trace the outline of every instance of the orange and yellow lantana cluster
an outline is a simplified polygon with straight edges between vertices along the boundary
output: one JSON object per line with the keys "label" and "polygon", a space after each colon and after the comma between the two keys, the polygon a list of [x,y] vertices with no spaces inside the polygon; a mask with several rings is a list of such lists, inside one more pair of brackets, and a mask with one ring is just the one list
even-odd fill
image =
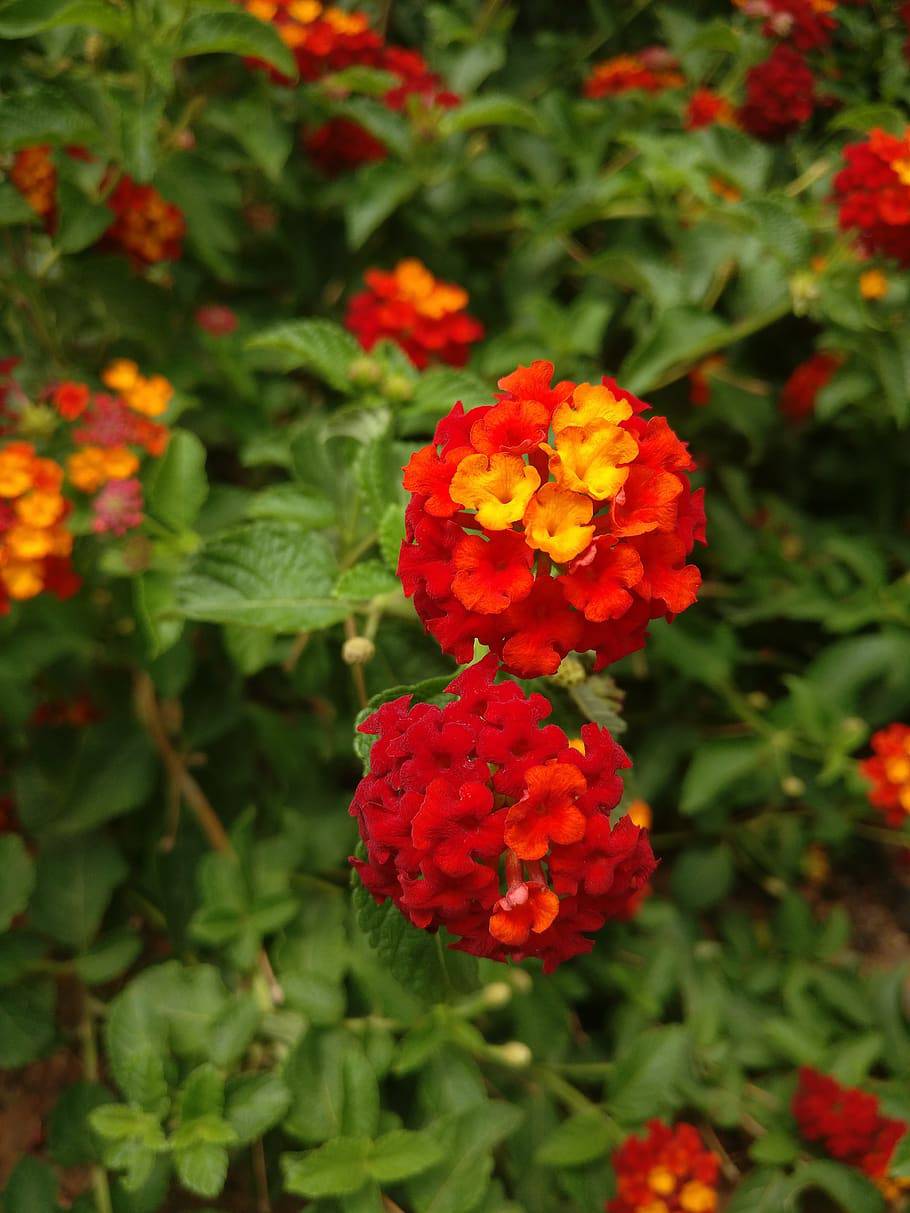
{"label": "orange and yellow lantana cluster", "polygon": [[62,494],[64,470],[56,460],[39,456],[31,442],[13,441],[0,448],[0,613],[8,612],[10,600],[27,600],[46,590],[65,598],[78,588],[78,580],[73,573],[69,561],[74,539],[65,522],[72,508]]}

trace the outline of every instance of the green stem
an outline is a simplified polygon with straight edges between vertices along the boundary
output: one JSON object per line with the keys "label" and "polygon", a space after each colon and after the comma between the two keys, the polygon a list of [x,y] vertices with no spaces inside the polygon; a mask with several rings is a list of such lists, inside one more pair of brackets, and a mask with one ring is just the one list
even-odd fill
{"label": "green stem", "polygon": [[[87,989],[83,986],[81,990],[81,1014],[79,1028],[84,1078],[88,1082],[97,1083],[100,1077],[98,1053],[93,1024],[91,1002]],[[92,1186],[97,1213],[113,1213],[108,1177],[104,1167],[96,1163],[91,1166]]]}

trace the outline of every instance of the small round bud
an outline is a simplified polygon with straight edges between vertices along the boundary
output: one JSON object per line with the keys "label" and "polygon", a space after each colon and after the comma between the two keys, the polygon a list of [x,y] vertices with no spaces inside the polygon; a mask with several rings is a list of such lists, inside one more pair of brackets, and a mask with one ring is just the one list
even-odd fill
{"label": "small round bud", "polygon": [[569,688],[579,685],[587,679],[587,672],[581,660],[571,653],[562,660],[555,674],[551,675],[552,682],[565,688]]}
{"label": "small round bud", "polygon": [[403,403],[408,401],[412,398],[414,390],[412,380],[403,374],[391,374],[382,381],[381,388],[384,395],[391,401]]}
{"label": "small round bud", "polygon": [[375,386],[382,377],[382,368],[376,360],[366,355],[361,355],[353,359],[349,365],[348,376],[350,380],[355,386],[362,387]]}
{"label": "small round bud", "polygon": [[765,710],[769,705],[770,701],[768,696],[765,692],[759,691],[753,691],[748,694],[747,699],[749,705],[757,710]]}
{"label": "small round bud", "polygon": [[843,719],[841,723],[842,730],[849,735],[861,736],[866,733],[868,727],[866,722],[861,718],[857,716],[848,716]]}
{"label": "small round bud", "polygon": [[511,970],[509,976],[512,987],[518,994],[527,994],[533,989],[533,980],[528,972],[522,969],[516,968]]}
{"label": "small round bud", "polygon": [[801,538],[794,534],[788,534],[782,537],[780,548],[782,556],[787,560],[795,560],[803,553],[803,544]]}
{"label": "small round bud", "polygon": [[345,663],[349,665],[362,665],[368,663],[375,654],[375,644],[367,638],[362,636],[353,636],[346,640],[342,648],[342,656]]}
{"label": "small round bud", "polygon": [[511,1000],[513,992],[508,983],[503,981],[497,981],[486,986],[483,991],[483,998],[484,1006],[489,1009],[497,1009],[503,1007]]}
{"label": "small round bud", "polygon": [[806,789],[805,782],[797,776],[789,775],[782,780],[781,785],[783,791],[787,796],[795,798],[803,795]]}
{"label": "small round bud", "polygon": [[500,1059],[505,1064],[514,1068],[525,1068],[531,1064],[533,1056],[529,1047],[521,1041],[511,1041],[499,1047],[497,1051]]}

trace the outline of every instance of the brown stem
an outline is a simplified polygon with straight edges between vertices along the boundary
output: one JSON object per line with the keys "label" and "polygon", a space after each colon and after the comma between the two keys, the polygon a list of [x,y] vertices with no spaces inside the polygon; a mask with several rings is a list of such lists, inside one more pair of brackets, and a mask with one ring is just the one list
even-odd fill
{"label": "brown stem", "polygon": [[235,855],[234,850],[229,837],[216,812],[195,779],[188,771],[184,759],[173,747],[163,723],[159,704],[152,679],[144,670],[137,675],[134,690],[134,698],[138,717],[145,726],[161,758],[170,779],[179,791],[183,799],[193,812],[211,847],[222,854]]}
{"label": "brown stem", "polygon": [[[152,680],[146,672],[142,671],[136,675],[134,687],[134,700],[137,716],[146,728],[158,751],[172,785],[192,811],[213,850],[236,859],[236,853],[220,818],[197,782],[187,769],[186,760],[172,745],[163,721],[160,707]],[[284,999],[284,993],[276,977],[264,948],[259,951],[258,962],[273,1004],[280,1004]]]}
{"label": "brown stem", "polygon": [[251,1149],[256,1192],[256,1213],[271,1213],[271,1205],[269,1193],[268,1178],[263,1139],[259,1138],[252,1145]]}
{"label": "brown stem", "polygon": [[[79,1028],[84,1080],[90,1083],[98,1083],[100,1078],[97,1045],[95,1036],[90,997],[87,988],[80,986],[81,1008]],[[92,1186],[95,1204],[99,1213],[112,1213],[112,1203],[106,1169],[99,1164],[92,1164],[91,1169]]]}

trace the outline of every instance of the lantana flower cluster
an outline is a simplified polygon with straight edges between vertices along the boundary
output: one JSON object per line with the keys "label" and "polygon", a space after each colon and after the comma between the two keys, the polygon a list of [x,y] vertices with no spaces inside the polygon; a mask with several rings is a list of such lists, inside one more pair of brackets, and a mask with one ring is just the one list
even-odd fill
{"label": "lantana flower cluster", "polygon": [[432,362],[462,367],[468,359],[471,345],[483,337],[483,325],[467,312],[468,294],[461,286],[439,280],[416,258],[401,260],[391,272],[373,268],[364,275],[367,289],[351,298],[345,321],[346,327],[356,336],[365,350],[370,351],[380,339],[390,339],[402,348],[416,367],[422,369]]}
{"label": "lantana flower cluster", "polygon": [[802,54],[789,45],[777,44],[767,59],[748,70],[745,83],[746,97],[738,112],[738,121],[747,132],[764,141],[775,142],[788,137],[811,119],[817,103],[814,74]]}
{"label": "lantana flower cluster", "polygon": [[843,357],[831,351],[818,351],[795,368],[783,385],[779,402],[781,411],[793,421],[802,421],[813,414],[818,394],[831,380],[843,362]]}
{"label": "lantana flower cluster", "polygon": [[910,126],[899,137],[878,128],[873,129],[863,141],[849,145],[844,150],[846,165],[834,178],[835,195],[839,206],[839,220],[842,230],[858,231],[864,251],[881,253],[894,258],[904,265],[910,265]]}
{"label": "lantana flower cluster", "polygon": [[0,614],[8,614],[11,601],[22,601],[33,598],[45,591],[65,599],[78,589],[80,583],[70,564],[73,536],[67,524],[72,507],[63,494],[64,469],[57,461],[39,455],[32,442],[10,441],[0,447]]}
{"label": "lantana flower cluster", "polygon": [[[186,228],[183,213],[176,205],[168,201],[151,185],[140,185],[127,174],[120,174],[105,200],[112,213],[112,221],[102,238],[107,243],[118,246],[135,261],[147,265],[180,259]],[[10,171],[10,180],[51,232],[55,229],[57,216],[57,171],[50,145],[37,145],[22,149],[17,153]],[[92,159],[83,148],[66,148],[68,156],[78,159]]]}
{"label": "lantana flower cluster", "polygon": [[896,1146],[908,1129],[906,1122],[882,1115],[877,1097],[858,1088],[844,1087],[834,1079],[808,1067],[800,1069],[798,1086],[793,1099],[792,1110],[802,1136],[808,1141],[819,1144],[832,1158],[858,1169],[875,1181],[888,1196],[894,1195],[898,1185],[888,1177],[889,1165]]}
{"label": "lantana flower cluster", "polygon": [[683,85],[685,81],[678,68],[678,62],[671,52],[662,47],[651,47],[634,54],[623,54],[597,63],[584,83],[584,92],[587,97],[595,99],[637,91],[656,93]]}
{"label": "lantana flower cluster", "polygon": [[735,4],[748,15],[763,20],[762,33],[767,37],[785,42],[803,52],[823,49],[829,45],[838,24],[836,17],[836,0],[734,0]]}
{"label": "lantana flower cluster", "polygon": [[428,632],[459,661],[470,661],[476,640],[492,649],[508,671],[524,678],[554,673],[568,652],[594,650],[596,670],[643,646],[649,620],[678,614],[694,602],[701,574],[685,561],[696,541],[704,542],[703,493],[690,490],[689,474],[695,467],[687,449],[662,417],[643,418],[647,405],[606,377],[601,384],[561,382],[552,387],[553,363],[540,360],[501,379],[497,403],[465,412],[459,402],[438,424],[432,442],[415,453],[405,469],[404,485],[412,494],[398,569],[406,595],[411,596]]}
{"label": "lantana flower cluster", "polygon": [[590,934],[599,930],[607,919],[626,916],[630,900],[644,887],[656,866],[646,834],[627,816],[611,827],[610,814],[623,793],[619,771],[630,763],[606,730],[589,723],[573,745],[559,726],[544,723],[552,707],[541,694],[525,695],[514,682],[495,683],[496,662],[491,654],[456,677],[446,690],[457,697],[443,706],[412,702],[409,694],[381,706],[360,725],[360,732],[377,737],[370,751],[369,771],[357,788],[350,811],[357,819],[367,859],[352,859],[366,888],[379,903],[389,899],[415,926],[432,930],[443,926],[456,938],[452,948],[496,960],[541,957],[546,972],[594,946]]}
{"label": "lantana flower cluster", "polygon": [[97,533],[123,534],[142,523],[142,487],[136,476],[140,466],[140,457],[135,448],[154,457],[160,456],[166,448],[169,435],[167,427],[152,419],[165,412],[173,395],[173,389],[169,381],[161,375],[143,376],[134,362],[122,359],[110,364],[102,374],[102,381],[110,392],[93,394],[85,384],[67,382],[57,385],[52,394],[53,403],[63,418],[74,423],[72,437],[76,447],[67,462],[68,479],[76,489],[93,497],[92,529]]}
{"label": "lantana flower cluster", "polygon": [[[107,391],[93,391],[87,384],[70,380],[56,383],[43,394],[65,426],[48,419],[41,405],[37,409],[13,380],[6,390],[12,401],[3,429],[12,438],[0,446],[0,613],[8,613],[11,601],[32,599],[44,591],[65,599],[77,591],[81,583],[70,562],[74,543],[73,502],[63,494],[67,486],[91,498],[90,528],[94,533],[120,536],[143,522],[143,495],[138,473],[143,455],[161,456],[166,448],[170,430],[157,419],[167,408],[174,389],[162,375],[143,376],[134,362],[121,359],[110,364],[101,376]],[[51,455],[40,452],[33,441],[22,438],[29,425],[38,424]]]}
{"label": "lantana flower cluster", "polygon": [[606,1204],[607,1213],[714,1213],[718,1203],[719,1158],[704,1146],[696,1127],[683,1122],[669,1126],[656,1118],[647,1123],[647,1131],[643,1137],[630,1136],[612,1156],[617,1183],[617,1195]]}
{"label": "lantana flower cluster", "polygon": [[[417,50],[387,44],[363,11],[348,11],[313,0],[241,0],[249,13],[273,24],[282,40],[293,52],[301,79],[309,83],[353,66],[368,67],[389,73],[396,81],[380,99],[391,110],[425,114],[459,105],[460,97],[448,90]],[[361,124],[345,116],[337,116],[304,132],[303,143],[313,162],[325,175],[334,176],[367,163],[384,159],[387,153],[385,144]],[[266,67],[274,81],[286,84],[294,83],[263,63],[256,65]]]}
{"label": "lantana flower cluster", "polygon": [[859,771],[870,783],[869,802],[881,812],[890,826],[901,828],[910,816],[910,726],[902,723],[893,723],[873,734],[870,742],[873,754],[859,763]]}

